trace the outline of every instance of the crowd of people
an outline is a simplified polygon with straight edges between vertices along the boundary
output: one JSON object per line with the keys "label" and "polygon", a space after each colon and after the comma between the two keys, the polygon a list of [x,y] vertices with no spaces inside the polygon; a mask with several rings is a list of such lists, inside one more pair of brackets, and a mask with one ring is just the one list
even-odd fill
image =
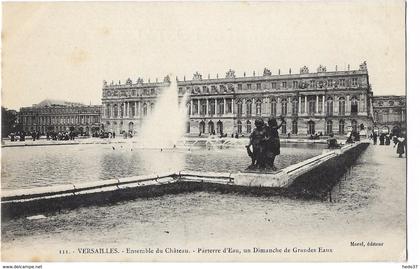
{"label": "crowd of people", "polygon": [[397,153],[399,158],[402,158],[404,154],[406,155],[407,147],[406,149],[407,142],[406,133],[404,132],[392,133],[382,133],[378,135],[378,133],[377,132],[373,132],[370,136],[370,137],[373,141],[374,146],[375,144],[376,146],[379,138],[379,145],[391,145],[391,140],[393,143],[393,147],[397,149],[396,153]]}

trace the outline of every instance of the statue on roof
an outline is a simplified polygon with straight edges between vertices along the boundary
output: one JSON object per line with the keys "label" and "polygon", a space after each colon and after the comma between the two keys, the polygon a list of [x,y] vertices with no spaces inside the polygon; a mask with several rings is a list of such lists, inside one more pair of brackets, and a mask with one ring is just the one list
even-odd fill
{"label": "statue on roof", "polygon": [[317,72],[319,73],[326,72],[327,71],[326,66],[319,65],[318,69],[317,67]]}
{"label": "statue on roof", "polygon": [[307,66],[302,66],[304,67],[300,68],[300,74],[304,74],[309,73],[309,70]]}
{"label": "statue on roof", "polygon": [[106,87],[107,85],[107,81],[105,80],[103,80],[103,86]]}
{"label": "statue on roof", "polygon": [[132,81],[129,77],[126,81],[126,85],[132,85]]}
{"label": "statue on roof", "polygon": [[197,70],[197,72],[193,74],[193,80],[202,80],[202,76]]}
{"label": "statue on roof", "polygon": [[263,75],[264,76],[271,76],[272,75],[271,71],[267,68],[264,68]]}
{"label": "statue on roof", "polygon": [[365,60],[361,65],[360,63],[359,70],[362,71],[367,71],[367,64]]}
{"label": "statue on roof", "polygon": [[231,69],[229,69],[227,73],[226,71],[226,78],[235,78],[236,76],[235,75],[235,71]]}
{"label": "statue on roof", "polygon": [[170,76],[168,75],[167,74],[164,78],[164,82],[170,83],[171,81],[170,80]]}
{"label": "statue on roof", "polygon": [[139,77],[137,80],[137,84],[143,84],[143,79]]}

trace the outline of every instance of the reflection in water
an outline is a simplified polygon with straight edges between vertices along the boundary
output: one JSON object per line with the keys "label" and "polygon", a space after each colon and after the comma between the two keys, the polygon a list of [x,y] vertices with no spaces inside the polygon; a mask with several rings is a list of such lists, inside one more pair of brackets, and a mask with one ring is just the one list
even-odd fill
{"label": "reflection in water", "polygon": [[[125,144],[76,145],[68,146],[25,147],[15,148],[3,148],[2,153],[2,189],[10,189],[27,188],[60,184],[102,180],[172,171],[179,171],[185,169],[203,171],[234,172],[241,171],[249,165],[249,159],[243,147],[219,150],[207,150],[203,148],[189,149],[165,149],[161,150],[137,148],[132,142]],[[289,145],[282,148],[281,156],[276,161],[276,166],[281,168],[317,155],[321,152],[321,148],[312,146],[306,147]]]}

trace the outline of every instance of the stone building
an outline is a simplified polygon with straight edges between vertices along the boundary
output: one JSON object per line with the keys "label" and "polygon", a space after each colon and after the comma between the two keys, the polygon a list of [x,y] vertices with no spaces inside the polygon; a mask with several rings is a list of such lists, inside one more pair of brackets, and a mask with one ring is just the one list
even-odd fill
{"label": "stone building", "polygon": [[[255,118],[261,117],[266,120],[270,117],[284,117],[287,123],[279,131],[284,135],[289,134],[306,136],[317,132],[343,134],[352,129],[364,132],[372,127],[373,123],[372,111],[372,90],[369,83],[369,78],[366,61],[357,70],[335,71],[327,71],[325,66],[320,66],[312,74],[306,66],[301,68],[299,74],[291,74],[291,70],[286,74],[281,74],[279,69],[277,76],[265,67],[262,76],[256,76],[254,71],[251,76],[237,76],[233,70],[229,70],[225,76],[205,79],[198,72],[194,74],[192,80],[177,80],[180,99],[184,94],[189,93],[188,110],[189,117],[185,131],[193,135],[217,133],[247,135],[253,130]],[[141,127],[142,120],[150,114],[160,91],[170,84],[167,78],[162,82],[145,83],[140,77],[135,84],[129,78],[124,85],[104,82],[102,103],[103,107],[102,122],[106,130],[119,132],[133,130]]]}
{"label": "stone building", "polygon": [[43,134],[45,134],[49,131],[61,132],[65,131],[69,131],[70,127],[74,127],[77,132],[91,134],[92,132],[99,131],[101,127],[100,125],[101,107],[100,105],[84,105],[80,103],[76,103],[57,100],[51,100],[47,99],[30,107],[24,107],[20,109],[19,116],[19,122],[22,123],[23,131],[27,132],[34,131],[38,131]]}
{"label": "stone building", "polygon": [[388,96],[373,96],[373,101],[374,130],[379,133],[397,133],[402,130],[406,130],[406,97],[404,96],[386,95]]}

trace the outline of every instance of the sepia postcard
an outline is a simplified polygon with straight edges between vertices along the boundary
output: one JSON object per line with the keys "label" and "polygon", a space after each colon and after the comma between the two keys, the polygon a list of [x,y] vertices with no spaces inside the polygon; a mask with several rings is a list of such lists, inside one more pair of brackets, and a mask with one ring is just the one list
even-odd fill
{"label": "sepia postcard", "polygon": [[407,258],[407,209],[406,22],[406,2],[398,0],[369,1],[181,2],[2,2],[1,257],[2,262],[132,261],[143,262],[181,261],[234,262],[404,262]]}

